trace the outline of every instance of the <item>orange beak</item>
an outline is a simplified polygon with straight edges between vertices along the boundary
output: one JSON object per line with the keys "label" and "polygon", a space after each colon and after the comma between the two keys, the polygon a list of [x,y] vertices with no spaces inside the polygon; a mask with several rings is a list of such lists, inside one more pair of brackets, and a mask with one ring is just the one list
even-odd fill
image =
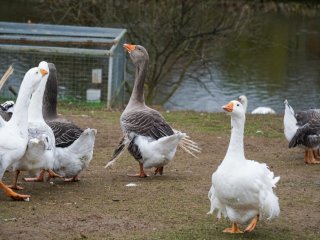
{"label": "orange beak", "polygon": [[40,71],[43,77],[44,76],[49,73],[44,69],[42,68],[41,67]]}
{"label": "orange beak", "polygon": [[123,46],[130,54],[134,49],[135,51],[136,45],[126,44],[125,44]]}
{"label": "orange beak", "polygon": [[228,104],[223,106],[222,108],[226,111],[228,112],[232,112],[233,110],[233,102],[229,102]]}

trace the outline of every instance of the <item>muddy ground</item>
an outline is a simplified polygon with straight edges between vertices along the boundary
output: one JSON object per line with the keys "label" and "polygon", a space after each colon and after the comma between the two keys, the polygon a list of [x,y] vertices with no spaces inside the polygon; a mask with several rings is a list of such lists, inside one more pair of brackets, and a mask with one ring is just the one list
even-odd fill
{"label": "muddy ground", "polygon": [[[118,119],[120,115],[119,111],[108,112],[103,109],[91,110],[78,110],[62,108],[63,116],[84,128],[89,127],[98,129],[93,159],[89,168],[80,175],[81,181],[74,183],[65,183],[57,178],[52,183],[25,183],[20,179],[20,183],[26,188],[20,192],[32,195],[30,202],[19,202],[13,201],[0,192],[0,239],[202,239],[320,239],[320,165],[308,166],[303,163],[303,149],[289,149],[282,133],[282,116],[247,117],[245,143],[245,152],[248,159],[254,159],[267,163],[276,175],[280,175],[281,179],[275,191],[280,200],[281,216],[273,221],[260,222],[254,232],[243,235],[231,236],[221,231],[230,224],[225,218],[218,221],[214,215],[207,215],[209,204],[207,194],[211,184],[211,176],[225,155],[229,140],[230,118],[224,114],[207,114],[178,112],[164,113],[165,116],[175,128],[187,132],[204,149],[198,160],[180,150],[172,162],[164,168],[164,176],[152,176],[153,170],[146,170],[151,176],[145,179],[130,178],[125,174],[138,172],[138,165],[128,153],[124,154],[111,169],[103,169],[121,135]],[[12,173],[6,172],[4,180],[7,184],[11,181]],[[127,187],[127,183],[137,183],[136,187]]]}

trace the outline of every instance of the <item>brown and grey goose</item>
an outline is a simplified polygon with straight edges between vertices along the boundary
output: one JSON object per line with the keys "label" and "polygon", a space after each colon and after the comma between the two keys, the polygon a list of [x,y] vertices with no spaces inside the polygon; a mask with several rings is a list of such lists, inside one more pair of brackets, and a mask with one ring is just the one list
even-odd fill
{"label": "brown and grey goose", "polygon": [[320,144],[320,109],[311,109],[295,113],[291,106],[289,105],[287,100],[285,100],[284,131],[287,139],[289,143],[289,148],[295,147],[299,145],[305,147],[305,152],[304,159],[305,163],[310,164],[319,164],[320,162],[318,159],[318,151]]}
{"label": "brown and grey goose", "polygon": [[127,148],[130,154],[139,162],[140,170],[138,174],[127,176],[148,177],[143,168],[150,168],[155,167],[155,176],[158,172],[162,176],[164,166],[172,160],[175,154],[178,145],[187,152],[193,156],[201,151],[196,143],[190,140],[186,134],[172,129],[159,112],[147,106],[144,99],[144,83],[146,78],[149,59],[148,52],[143,46],[137,45],[124,44],[124,48],[128,51],[136,69],[134,87],[129,102],[120,118],[121,127],[124,135],[118,146],[115,150],[112,159],[107,163],[106,167],[110,166],[116,161],[123,151]]}

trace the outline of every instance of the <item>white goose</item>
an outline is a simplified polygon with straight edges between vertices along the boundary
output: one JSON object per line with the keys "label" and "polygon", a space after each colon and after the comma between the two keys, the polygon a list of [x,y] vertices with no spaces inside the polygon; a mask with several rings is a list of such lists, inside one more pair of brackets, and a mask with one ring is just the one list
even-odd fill
{"label": "white goose", "polygon": [[159,112],[145,105],[143,89],[146,76],[149,59],[149,55],[145,48],[139,45],[134,45],[124,44],[124,46],[129,53],[132,60],[136,67],[136,77],[133,90],[128,104],[121,116],[120,121],[124,135],[120,143],[114,153],[112,158],[106,166],[107,167],[114,163],[127,146],[128,150],[133,157],[139,162],[140,170],[139,174],[131,175],[127,174],[130,176],[147,177],[144,168],[156,167],[155,174],[163,175],[163,167],[173,159],[178,145],[186,151],[194,156],[195,156],[193,152],[200,152],[200,148],[183,133],[174,130],[170,126]]}
{"label": "white goose", "polygon": [[[88,128],[83,131],[72,123],[64,123],[54,122],[54,126],[51,121],[51,127],[55,132],[55,130],[60,131],[59,138],[57,138],[55,159],[53,168],[54,172],[58,174],[63,177],[65,182],[70,182],[79,181],[79,176],[80,172],[86,169],[89,165],[92,159],[96,134],[97,134],[97,130],[95,129]],[[59,134],[54,134],[57,136]]]}
{"label": "white goose", "polygon": [[[13,164],[13,169],[17,172],[13,182],[11,188],[16,189],[23,189],[22,187],[17,185],[17,182],[20,171],[28,171],[31,173],[37,172],[41,169],[44,169],[48,171],[50,176],[57,176],[52,170],[55,157],[55,138],[52,129],[48,126],[44,120],[42,112],[42,107],[43,97],[46,86],[47,81],[49,73],[49,67],[47,62],[43,61],[38,65],[43,69],[45,69],[48,73],[43,79],[40,84],[38,88],[32,95],[28,111],[28,128],[29,138],[27,150],[21,160]],[[39,182],[43,181],[43,174],[42,174],[35,178],[26,178],[23,180],[30,182]]]}
{"label": "white goose", "polygon": [[274,174],[268,168],[266,164],[262,164],[255,161],[246,159],[244,153],[244,145],[243,141],[245,118],[245,112],[241,103],[237,101],[232,101],[227,105],[222,108],[231,114],[231,136],[229,146],[226,155],[224,159],[216,171],[212,174],[212,185],[208,195],[211,205],[209,213],[211,214],[216,208],[218,211],[218,219],[222,214],[230,219],[232,223],[232,227],[224,230],[224,232],[235,233],[242,233],[237,224],[244,224],[251,221],[247,228],[243,231],[250,232],[255,228],[259,218],[265,218],[270,219],[279,215],[280,211],[277,197],[273,192],[273,188],[281,177],[274,177]]}
{"label": "white goose", "polygon": [[0,187],[8,197],[10,197],[15,200],[28,200],[30,196],[26,195],[18,194],[11,189],[6,186],[2,181],[3,176],[6,169],[14,164],[21,159],[21,158],[25,153],[28,141],[28,108],[30,101],[32,93],[36,90],[44,76],[47,75],[47,71],[39,66],[29,70],[25,75],[21,85],[15,106],[15,110],[10,120],[7,122],[0,118],[0,183]]}
{"label": "white goose", "polygon": [[[45,119],[47,125],[52,129],[55,139],[55,158],[52,172],[49,168],[49,176],[48,180],[52,177],[60,177],[64,178],[66,182],[73,181],[78,181],[80,172],[87,168],[92,159],[95,140],[97,130],[88,128],[83,130],[74,124],[69,122],[65,119],[58,119],[56,105],[57,107],[57,78],[55,65],[52,63],[48,63],[50,73],[45,88],[42,105],[42,114]],[[45,170],[42,170],[37,178],[28,178],[24,180],[38,181],[42,182],[44,178]],[[17,174],[12,187],[13,188],[21,189],[21,187],[17,185]],[[60,175],[55,175],[57,171]],[[37,109],[41,109],[39,105]],[[50,160],[50,162],[50,168],[52,165]]]}
{"label": "white goose", "polygon": [[[261,106],[263,107],[258,107],[254,109],[251,113],[252,114],[276,114],[276,113],[272,108],[268,107],[267,107]],[[246,96],[244,95],[242,95],[238,97],[238,101],[241,102],[245,110],[245,112],[247,111],[248,101]]]}

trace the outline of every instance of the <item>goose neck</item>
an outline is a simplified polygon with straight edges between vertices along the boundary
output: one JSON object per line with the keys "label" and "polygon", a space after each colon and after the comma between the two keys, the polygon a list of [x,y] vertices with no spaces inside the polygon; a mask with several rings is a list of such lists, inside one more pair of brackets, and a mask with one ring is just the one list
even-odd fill
{"label": "goose neck", "polygon": [[245,160],[244,149],[244,139],[243,141],[244,135],[244,127],[245,119],[237,118],[231,118],[231,135],[229,144],[225,160],[238,161]]}
{"label": "goose neck", "polygon": [[32,95],[30,102],[30,104],[28,110],[28,120],[29,122],[40,121],[44,121],[43,118],[42,110],[43,106],[43,99],[46,83],[47,82],[46,79],[43,79],[40,83],[38,88],[36,90]]}
{"label": "goose neck", "polygon": [[136,67],[135,80],[134,86],[129,102],[128,106],[143,105],[144,105],[145,101],[144,96],[144,85],[147,73],[147,67],[148,61],[145,61]]}
{"label": "goose neck", "polygon": [[28,131],[28,120],[27,122],[28,116],[28,107],[30,103],[30,99],[32,94],[32,87],[30,86],[29,85],[27,81],[23,81],[21,84],[18,96],[15,104],[15,108],[12,117],[9,122],[14,124],[18,126],[18,127],[23,133]]}

